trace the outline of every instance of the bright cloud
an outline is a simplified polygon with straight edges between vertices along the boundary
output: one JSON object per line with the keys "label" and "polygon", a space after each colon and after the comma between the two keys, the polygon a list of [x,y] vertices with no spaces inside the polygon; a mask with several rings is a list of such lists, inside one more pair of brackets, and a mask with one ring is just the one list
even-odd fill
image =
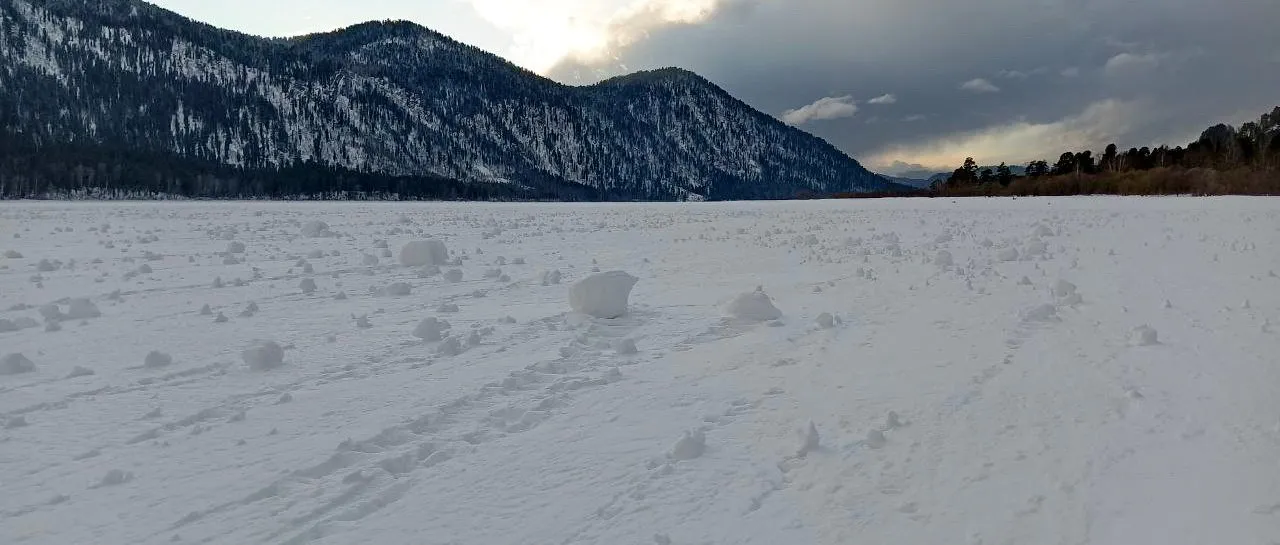
{"label": "bright cloud", "polygon": [[837,97],[824,97],[812,103],[793,110],[788,110],[782,114],[781,119],[790,125],[797,126],[813,121],[852,117],[859,110],[852,96],[846,95]]}
{"label": "bright cloud", "polygon": [[873,98],[868,101],[869,104],[882,105],[889,105],[894,104],[898,101],[894,94],[886,94],[884,95]]}
{"label": "bright cloud", "polygon": [[980,78],[976,78],[961,84],[959,89],[975,93],[995,93],[1000,91],[1000,88],[996,86],[986,79]]}
{"label": "bright cloud", "polygon": [[574,60],[589,64],[612,60],[621,49],[644,38],[653,30],[672,25],[697,24],[709,18],[725,3],[733,0],[468,0],[479,15],[491,24],[511,35],[512,45],[506,56],[514,62],[536,72],[545,73],[561,61]]}

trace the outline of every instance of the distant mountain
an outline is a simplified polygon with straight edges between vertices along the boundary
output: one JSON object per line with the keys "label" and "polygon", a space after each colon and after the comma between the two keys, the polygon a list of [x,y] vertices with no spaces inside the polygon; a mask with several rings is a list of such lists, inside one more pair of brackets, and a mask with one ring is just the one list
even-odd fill
{"label": "distant mountain", "polygon": [[106,186],[213,197],[382,193],[405,197],[689,200],[764,199],[898,188],[827,143],[753,109],[695,73],[674,69],[637,73],[581,88],[561,85],[423,27],[407,22],[366,23],[334,32],[289,39],[266,39],[214,28],[137,0],[2,0],[0,10],[0,150],[0,196],[22,196]]}

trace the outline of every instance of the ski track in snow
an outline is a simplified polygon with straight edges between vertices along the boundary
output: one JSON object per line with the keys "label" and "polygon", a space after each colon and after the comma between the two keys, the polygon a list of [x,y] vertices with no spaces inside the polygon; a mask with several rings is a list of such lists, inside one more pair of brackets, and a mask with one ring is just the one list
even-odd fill
{"label": "ski track in snow", "polygon": [[[1280,316],[1280,200],[1258,198],[1183,199],[1059,198],[626,205],[522,204],[0,203],[0,445],[0,543],[418,544],[423,543],[949,543],[985,544],[1280,543],[1280,369],[1274,365]],[[616,270],[639,277],[623,318],[599,319],[570,313],[568,287],[595,272]],[[436,269],[398,265],[402,245],[427,238],[445,242],[451,260]],[[729,317],[728,304],[759,287],[783,315]],[[251,370],[240,353],[261,338],[284,347],[283,366]],[[430,316],[449,323],[444,342],[417,339],[414,327]],[[20,353],[36,367],[28,372],[7,355]]]}

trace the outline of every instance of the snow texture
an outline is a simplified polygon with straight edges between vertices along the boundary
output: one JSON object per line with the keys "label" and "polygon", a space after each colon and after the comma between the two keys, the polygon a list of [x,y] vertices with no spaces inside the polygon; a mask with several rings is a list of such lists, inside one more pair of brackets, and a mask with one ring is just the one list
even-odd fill
{"label": "snow texture", "polygon": [[[1264,198],[1089,198],[928,199],[666,204],[199,202],[82,203],[23,201],[0,203],[0,223],[22,234],[4,243],[26,259],[0,258],[0,543],[29,545],[186,543],[321,545],[695,543],[728,544],[1137,544],[1270,543],[1280,536],[1280,475],[1277,471],[1280,326],[1280,200]],[[570,311],[569,285],[590,277],[593,267],[630,273],[626,313],[609,320]],[[430,238],[448,242],[456,283],[416,266],[362,266],[362,255]],[[322,218],[333,236],[301,237],[303,225]],[[222,263],[231,241],[246,245],[236,264]],[[147,366],[150,350],[173,355],[164,366]],[[563,285],[543,285],[543,271],[561,271]],[[384,296],[395,282],[413,286],[407,296]],[[934,264],[942,249],[952,254],[951,267]],[[498,266],[511,282],[482,278]],[[299,292],[313,278],[321,295]],[[146,262],[154,272],[130,276]]]}

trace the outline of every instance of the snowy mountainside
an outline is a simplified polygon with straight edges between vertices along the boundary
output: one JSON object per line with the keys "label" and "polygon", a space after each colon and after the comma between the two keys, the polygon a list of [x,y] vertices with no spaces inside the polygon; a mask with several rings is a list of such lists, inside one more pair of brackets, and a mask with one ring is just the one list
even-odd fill
{"label": "snowy mountainside", "polygon": [[4,135],[35,147],[68,144],[137,150],[241,168],[281,168],[304,162],[395,176],[435,176],[467,182],[550,188],[552,192],[585,187],[604,198],[665,200],[771,198],[895,187],[825,142],[755,110],[694,73],[670,69],[637,74],[586,87],[564,86],[521,69],[500,58],[409,22],[374,22],[328,33],[285,39],[267,39],[221,30],[135,0],[13,0],[0,5],[0,115]]}

